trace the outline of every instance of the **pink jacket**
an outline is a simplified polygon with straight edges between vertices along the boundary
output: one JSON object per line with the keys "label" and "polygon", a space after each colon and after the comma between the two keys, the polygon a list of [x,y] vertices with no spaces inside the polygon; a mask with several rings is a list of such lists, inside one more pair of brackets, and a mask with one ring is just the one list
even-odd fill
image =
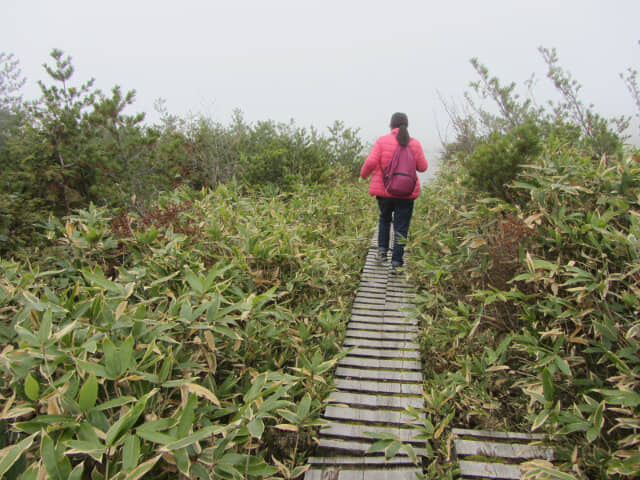
{"label": "pink jacket", "polygon": [[[384,197],[393,197],[385,190],[382,172],[385,166],[389,163],[398,144],[396,138],[398,129],[394,129],[390,134],[380,137],[374,145],[371,152],[363,164],[360,174],[364,180],[373,172],[370,184],[369,191],[370,195]],[[411,138],[408,146],[412,151],[416,164],[416,170],[420,172],[426,171],[428,167],[428,163],[425,157],[421,145],[418,140]],[[412,195],[404,198],[416,199],[420,192],[420,184],[418,179]]]}

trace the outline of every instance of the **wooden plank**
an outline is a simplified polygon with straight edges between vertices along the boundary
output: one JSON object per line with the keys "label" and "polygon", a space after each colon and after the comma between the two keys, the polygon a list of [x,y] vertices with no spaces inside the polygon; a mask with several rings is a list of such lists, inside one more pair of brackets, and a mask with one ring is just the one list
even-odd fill
{"label": "wooden plank", "polygon": [[[343,452],[366,453],[369,449],[375,440],[373,439],[367,439],[367,441],[348,440],[342,439],[336,439],[325,437],[320,437],[318,443],[318,448],[325,450],[334,450]],[[426,449],[414,448],[414,450],[417,456],[426,456],[427,453]],[[404,455],[404,450],[402,450],[396,455]]]}
{"label": "wooden plank", "polygon": [[351,357],[358,356],[379,358],[406,359],[413,359],[420,360],[420,352],[413,350],[378,349],[363,347],[355,347],[348,352]]}
{"label": "wooden plank", "polygon": [[403,332],[413,334],[415,335],[418,331],[417,326],[408,324],[406,325],[402,325],[381,323],[367,322],[355,321],[352,319],[348,324],[348,328],[356,330],[384,331],[391,332]]}
{"label": "wooden plank", "polygon": [[370,348],[392,349],[401,350],[419,350],[419,345],[410,341],[378,340],[372,340],[353,338],[345,338],[344,343],[345,346],[358,346]]}
{"label": "wooden plank", "polygon": [[458,463],[460,470],[461,476],[483,477],[501,479],[510,479],[519,480],[521,477],[521,471],[518,465],[497,463],[491,463],[467,461],[459,461]]}
{"label": "wooden plank", "polygon": [[405,312],[386,312],[383,310],[376,310],[367,308],[353,307],[351,313],[352,317],[369,317],[378,318],[380,322],[397,323],[417,323],[417,319],[408,319]]}
{"label": "wooden plank", "polygon": [[406,302],[402,302],[392,301],[386,300],[385,305],[388,309],[403,310],[410,310],[415,309],[415,306],[411,304]]}
{"label": "wooden plank", "polygon": [[514,432],[503,432],[480,430],[463,429],[455,428],[451,430],[454,435],[463,436],[472,436],[486,438],[521,440],[543,440],[547,437],[543,434],[537,434]]}
{"label": "wooden plank", "polygon": [[423,370],[420,362],[411,360],[394,360],[360,357],[353,357],[349,355],[339,360],[338,366],[353,366],[367,368],[374,368],[391,369],[419,371]]}
{"label": "wooden plank", "polygon": [[415,440],[416,436],[420,435],[420,431],[416,429],[392,427],[385,427],[370,425],[357,425],[339,422],[332,422],[321,427],[319,432],[323,435],[355,439],[376,440],[366,434],[371,433],[381,433],[390,434],[396,436],[400,441],[410,443],[420,443],[424,444],[424,441]]}
{"label": "wooden plank", "polygon": [[346,337],[353,338],[361,338],[381,340],[406,341],[410,341],[414,340],[416,336],[414,332],[409,333],[400,331],[380,331],[348,328],[346,332]]}
{"label": "wooden plank", "polygon": [[343,392],[333,392],[329,395],[328,402],[356,406],[363,406],[375,408],[387,408],[404,409],[408,406],[418,409],[425,407],[422,397],[397,396],[391,395],[375,395],[363,393]]}
{"label": "wooden plank", "polygon": [[385,303],[380,304],[365,302],[361,300],[355,299],[353,303],[353,309],[365,309],[375,311],[384,311],[388,309]]}
{"label": "wooden plank", "polygon": [[[403,468],[372,470],[364,471],[363,480],[416,480],[421,473],[422,475],[422,469],[414,467],[412,468]],[[344,480],[340,476],[337,480]]]}
{"label": "wooden plank", "polygon": [[338,377],[345,377],[357,379],[368,379],[384,381],[392,381],[411,382],[422,383],[422,374],[417,372],[365,369],[342,367],[338,367],[335,375]]}
{"label": "wooden plank", "polygon": [[422,385],[417,383],[399,383],[383,382],[371,380],[350,380],[338,378],[339,379],[335,379],[335,385],[337,389],[364,392],[369,392],[387,394],[403,394],[422,395]]}
{"label": "wooden plank", "polygon": [[335,467],[329,467],[323,469],[317,468],[309,469],[305,475],[304,480],[416,480],[418,475],[422,473],[421,469],[415,468],[369,469],[363,471],[359,470],[341,470]]}
{"label": "wooden plank", "polygon": [[421,420],[413,417],[401,411],[380,409],[373,410],[369,409],[360,409],[330,405],[326,407],[323,417],[327,419],[337,419],[358,422],[370,422],[401,425],[410,424],[421,424]]}
{"label": "wooden plank", "polygon": [[405,455],[397,455],[388,460],[383,456],[346,456],[324,457],[310,457],[307,462],[313,465],[326,465],[330,466],[335,465],[363,466],[378,465],[390,466],[391,465],[413,465],[413,463],[409,457]]}
{"label": "wooden plank", "polygon": [[380,314],[380,312],[375,312],[369,315],[360,313],[356,313],[351,315],[351,320],[355,321],[359,321],[371,323],[379,323],[391,325],[417,325],[417,320],[408,318],[402,316],[398,317],[386,317]]}
{"label": "wooden plank", "polygon": [[384,295],[376,296],[376,297],[357,294],[354,299],[354,303],[371,304],[383,305],[387,303]]}
{"label": "wooden plank", "polygon": [[379,299],[388,302],[405,303],[412,304],[413,298],[401,293],[385,291],[369,289],[365,290],[362,289],[357,292],[356,297],[360,297],[370,299]]}
{"label": "wooden plank", "polygon": [[457,455],[478,455],[486,457],[497,457],[515,459],[529,459],[540,458],[550,460],[554,459],[554,452],[552,448],[542,446],[496,442],[487,442],[458,439],[454,440],[455,450]]}

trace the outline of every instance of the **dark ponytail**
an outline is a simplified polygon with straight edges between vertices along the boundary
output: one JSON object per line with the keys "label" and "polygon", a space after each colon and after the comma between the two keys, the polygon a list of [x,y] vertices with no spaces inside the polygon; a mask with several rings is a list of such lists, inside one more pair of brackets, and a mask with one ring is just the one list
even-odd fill
{"label": "dark ponytail", "polygon": [[406,114],[397,112],[392,115],[390,125],[392,129],[398,128],[397,141],[402,146],[407,146],[410,140],[410,138],[407,127],[408,127],[408,118]]}

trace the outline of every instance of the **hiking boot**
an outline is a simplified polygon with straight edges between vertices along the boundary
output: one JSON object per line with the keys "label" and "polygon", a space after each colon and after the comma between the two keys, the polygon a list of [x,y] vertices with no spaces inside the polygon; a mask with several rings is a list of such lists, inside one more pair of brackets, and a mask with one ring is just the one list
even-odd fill
{"label": "hiking boot", "polygon": [[377,260],[380,262],[385,262],[387,259],[387,251],[385,250],[379,250],[377,254]]}

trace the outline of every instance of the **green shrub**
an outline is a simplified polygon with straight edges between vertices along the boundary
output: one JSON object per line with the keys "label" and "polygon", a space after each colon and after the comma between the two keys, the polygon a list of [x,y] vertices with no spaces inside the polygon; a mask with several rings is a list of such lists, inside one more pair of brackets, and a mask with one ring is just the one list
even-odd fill
{"label": "green shrub", "polygon": [[463,158],[462,162],[466,169],[472,186],[477,190],[502,199],[508,199],[508,191],[506,187],[516,176],[521,170],[523,165],[535,159],[541,150],[541,139],[539,127],[532,123],[526,123],[514,128],[504,135],[495,133],[484,142],[478,145],[473,153]]}

